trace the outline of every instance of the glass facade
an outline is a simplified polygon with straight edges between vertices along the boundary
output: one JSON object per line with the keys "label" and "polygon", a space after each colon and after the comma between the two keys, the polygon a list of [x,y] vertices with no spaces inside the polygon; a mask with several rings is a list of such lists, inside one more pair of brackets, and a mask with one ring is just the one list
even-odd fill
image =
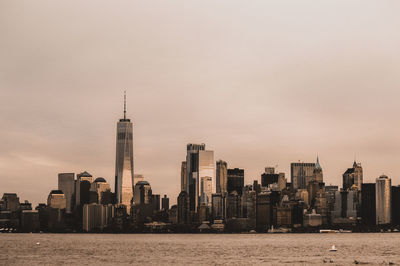
{"label": "glass facade", "polygon": [[130,213],[131,202],[133,197],[134,172],[133,153],[133,123],[131,123],[129,119],[124,118],[120,120],[117,124],[116,156],[115,181],[115,192],[117,203],[124,204],[127,208],[127,212]]}

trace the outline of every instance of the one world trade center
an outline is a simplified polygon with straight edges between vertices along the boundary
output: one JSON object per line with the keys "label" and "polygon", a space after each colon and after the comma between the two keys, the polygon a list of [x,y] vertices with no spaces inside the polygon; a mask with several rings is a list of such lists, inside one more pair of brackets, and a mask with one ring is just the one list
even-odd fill
{"label": "one world trade center", "polygon": [[134,175],[133,152],[133,123],[129,121],[131,120],[126,118],[126,94],[124,94],[124,116],[117,124],[116,149],[116,157],[115,180],[115,194],[117,203],[122,204],[126,206],[128,215],[130,214],[131,203],[133,196],[133,181]]}

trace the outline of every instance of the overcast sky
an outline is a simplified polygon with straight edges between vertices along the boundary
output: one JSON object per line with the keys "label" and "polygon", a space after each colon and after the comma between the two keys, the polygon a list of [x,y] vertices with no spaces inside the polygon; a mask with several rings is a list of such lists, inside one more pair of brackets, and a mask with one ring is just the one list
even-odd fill
{"label": "overcast sky", "polygon": [[229,167],[245,168],[245,182],[259,179],[264,167],[278,165],[278,171],[284,171],[290,182],[290,162],[313,162],[319,154],[326,184],[342,185],[342,175],[356,157],[364,168],[364,182],[371,182],[382,173],[387,174],[397,186],[400,182],[400,104],[400,1],[309,1],[305,0],[249,1],[191,1],[187,0],[175,1],[21,1],[5,0],[0,2],[0,193],[17,192],[21,199],[44,203],[51,189],[57,189],[57,173],[89,171],[95,177],[102,176],[114,186],[116,123],[123,114],[123,90],[127,91],[128,116],[134,121],[135,170],[150,182],[154,193],[168,194],[175,203],[180,187],[180,164],[185,158],[187,143],[206,143],[207,148],[215,151],[215,159],[227,160]]}

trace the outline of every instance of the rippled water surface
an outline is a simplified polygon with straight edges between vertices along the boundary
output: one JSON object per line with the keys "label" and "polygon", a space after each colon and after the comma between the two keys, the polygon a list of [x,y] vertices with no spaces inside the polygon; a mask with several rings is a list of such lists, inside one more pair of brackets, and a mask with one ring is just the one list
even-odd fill
{"label": "rippled water surface", "polygon": [[[63,264],[86,265],[116,264],[120,265],[139,264],[181,264],[208,265],[212,264],[225,265],[262,264],[271,265],[320,265],[325,263],[329,265],[345,265],[354,264],[355,259],[360,264],[389,264],[400,265],[400,233],[360,234],[344,234],[208,234],[204,235],[192,234],[169,234],[157,235],[145,234],[141,235],[135,234],[120,235],[114,234],[0,234],[0,265],[58,265]],[[329,252],[330,247],[335,244],[338,252]]]}

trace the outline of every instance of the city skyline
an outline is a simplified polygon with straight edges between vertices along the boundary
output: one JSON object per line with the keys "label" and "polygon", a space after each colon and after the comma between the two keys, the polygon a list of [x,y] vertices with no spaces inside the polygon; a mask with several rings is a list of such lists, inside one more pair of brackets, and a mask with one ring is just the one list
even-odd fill
{"label": "city skyline", "polygon": [[[17,191],[20,197],[36,203],[46,201],[45,194],[56,186],[58,173],[87,171],[97,177],[102,175],[114,188],[115,162],[115,123],[121,116],[121,95],[124,89],[128,94],[128,116],[135,121],[135,172],[143,175],[155,191],[177,196],[180,191],[180,169],[187,143],[206,143],[208,148],[215,151],[214,159],[228,161],[229,167],[246,169],[245,183],[250,183],[261,175],[265,167],[278,165],[278,171],[289,175],[292,161],[314,162],[318,154],[324,167],[324,179],[327,184],[341,184],[342,174],[356,159],[363,164],[364,182],[372,182],[382,174],[388,175],[394,184],[399,184],[400,131],[397,115],[400,110],[396,100],[400,95],[398,88],[400,63],[398,28],[400,21],[396,13],[399,3],[367,5],[362,12],[353,12],[360,4],[344,2],[312,4],[313,8],[303,3],[236,3],[237,7],[231,10],[232,2],[210,3],[161,3],[156,7],[148,3],[128,4],[125,9],[101,1],[96,3],[99,13],[93,14],[91,4],[77,8],[71,3],[22,4],[14,2],[4,4],[0,31],[4,37],[0,45],[0,108],[2,129],[0,133],[0,178],[3,192]],[[49,16],[48,9],[54,10],[54,16]]]}

